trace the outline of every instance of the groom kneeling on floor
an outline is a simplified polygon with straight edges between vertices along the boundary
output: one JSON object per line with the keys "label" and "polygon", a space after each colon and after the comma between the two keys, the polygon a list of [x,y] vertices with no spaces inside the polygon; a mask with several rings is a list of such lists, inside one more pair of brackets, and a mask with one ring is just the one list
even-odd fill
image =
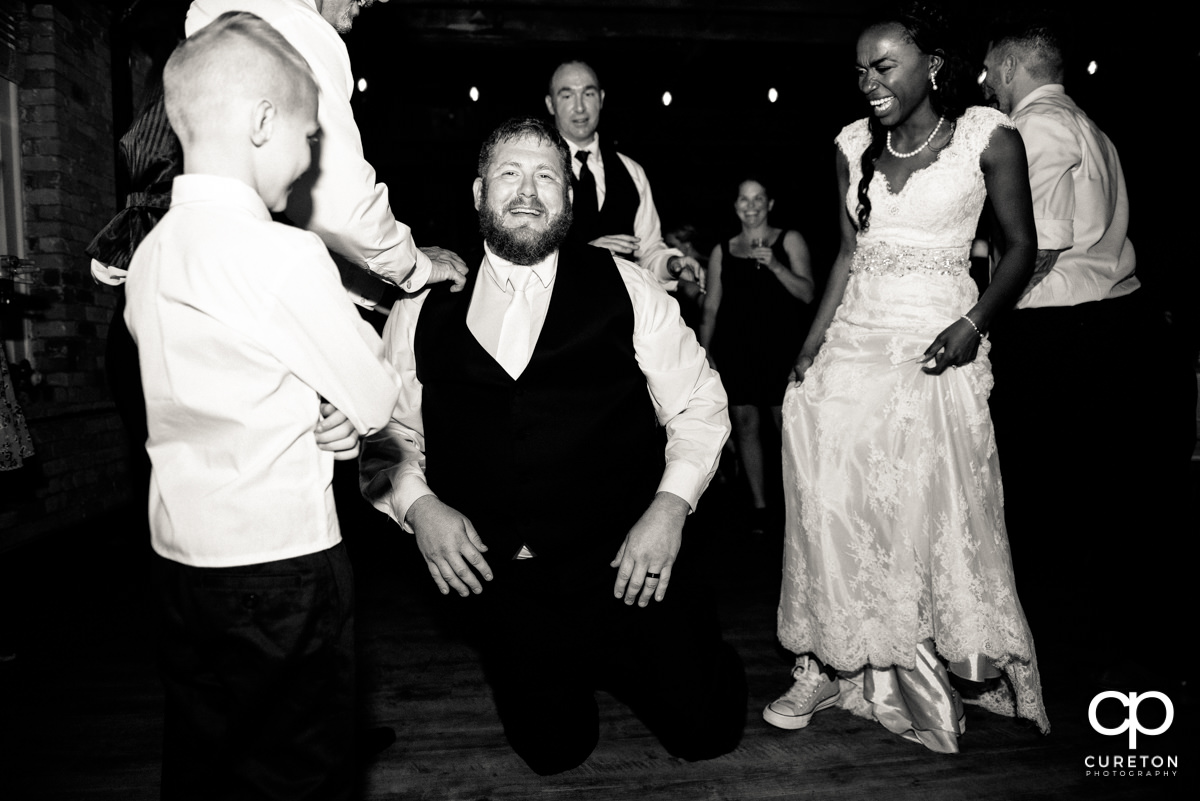
{"label": "groom kneeling on floor", "polygon": [[387,357],[400,373],[404,387],[389,427],[366,443],[361,463],[364,495],[412,533],[441,593],[477,594],[469,609],[483,633],[481,652],[506,734],[517,753],[539,774],[554,774],[583,764],[599,740],[595,690],[602,687],[630,705],[672,754],[690,760],[713,758],[734,749],[743,731],[747,695],[744,671],[737,653],[723,641],[712,602],[694,589],[694,576],[677,568],[684,523],[712,476],[729,428],[725,392],[674,302],[643,269],[594,246],[562,246],[572,221],[569,152],[556,130],[533,118],[509,121],[491,134],[481,151],[474,195],[485,247],[463,293],[428,289],[397,302],[384,331]]}

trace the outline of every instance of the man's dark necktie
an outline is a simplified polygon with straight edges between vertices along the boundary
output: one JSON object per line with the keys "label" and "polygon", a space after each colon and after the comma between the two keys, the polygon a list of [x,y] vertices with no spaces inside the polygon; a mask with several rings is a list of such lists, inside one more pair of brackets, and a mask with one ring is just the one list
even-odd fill
{"label": "man's dark necktie", "polygon": [[590,152],[586,150],[580,150],[576,152],[575,157],[581,164],[579,177],[575,180],[574,189],[573,214],[577,223],[585,221],[589,224],[598,216],[598,210],[597,188],[594,176],[588,166],[588,159]]}

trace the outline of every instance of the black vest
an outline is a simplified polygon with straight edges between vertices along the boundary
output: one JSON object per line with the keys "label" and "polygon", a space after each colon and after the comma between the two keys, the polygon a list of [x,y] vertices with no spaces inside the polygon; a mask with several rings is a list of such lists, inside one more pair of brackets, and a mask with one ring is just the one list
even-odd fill
{"label": "black vest", "polygon": [[547,316],[528,366],[515,380],[485,351],[467,328],[466,317],[479,269],[471,272],[464,292],[450,294],[447,283],[434,286],[424,304],[414,336],[417,376],[422,383],[428,484],[439,497],[469,518],[489,548],[489,563],[497,570],[525,544],[540,558],[560,555],[610,561],[627,532],[650,503],[663,473],[665,440],[632,347],[634,316],[629,296],[609,253],[590,246],[562,248]]}
{"label": "black vest", "polygon": [[634,223],[641,201],[636,185],[616,150],[601,143],[600,149],[605,171],[605,198],[603,206],[596,216],[578,216],[578,206],[574,206],[575,215],[570,232],[571,240],[581,243],[586,243],[605,235],[621,234],[634,235]]}

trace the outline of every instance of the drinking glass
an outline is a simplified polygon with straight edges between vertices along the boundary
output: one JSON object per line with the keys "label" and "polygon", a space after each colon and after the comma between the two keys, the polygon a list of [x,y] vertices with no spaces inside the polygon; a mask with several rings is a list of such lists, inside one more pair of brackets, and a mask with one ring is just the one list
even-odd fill
{"label": "drinking glass", "polygon": [[[765,247],[766,245],[766,239],[760,236],[758,237],[753,237],[749,240],[751,251],[758,248]],[[756,268],[761,269],[764,265],[756,259]]]}

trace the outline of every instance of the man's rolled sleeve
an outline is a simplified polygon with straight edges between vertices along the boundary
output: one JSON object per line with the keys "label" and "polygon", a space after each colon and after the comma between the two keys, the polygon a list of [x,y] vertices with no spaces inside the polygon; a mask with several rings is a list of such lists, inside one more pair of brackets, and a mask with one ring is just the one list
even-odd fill
{"label": "man's rolled sleeve", "polygon": [[1026,148],[1039,250],[1067,250],[1074,244],[1074,224],[1076,205],[1073,172],[1080,168],[1083,156],[1077,139],[1066,124],[1051,114],[1028,113],[1015,116],[1014,121],[1024,141]]}

